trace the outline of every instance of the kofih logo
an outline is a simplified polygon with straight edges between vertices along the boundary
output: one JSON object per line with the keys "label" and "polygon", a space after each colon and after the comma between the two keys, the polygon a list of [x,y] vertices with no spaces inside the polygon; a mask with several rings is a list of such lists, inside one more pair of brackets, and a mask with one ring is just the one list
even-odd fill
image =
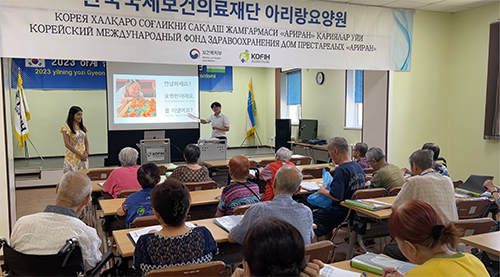
{"label": "kofih logo", "polygon": [[198,49],[194,48],[192,49],[191,49],[189,53],[190,57],[194,60],[199,58],[200,56],[200,51]]}
{"label": "kofih logo", "polygon": [[249,60],[250,54],[248,50],[244,50],[246,51],[239,54],[239,59],[242,63],[246,63]]}

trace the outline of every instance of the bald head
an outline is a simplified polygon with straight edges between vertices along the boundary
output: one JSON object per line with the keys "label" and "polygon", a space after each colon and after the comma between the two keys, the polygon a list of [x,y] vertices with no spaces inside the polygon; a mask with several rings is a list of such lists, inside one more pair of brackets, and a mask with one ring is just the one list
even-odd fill
{"label": "bald head", "polygon": [[89,197],[92,192],[92,185],[90,180],[88,176],[80,172],[73,172],[71,171],[65,174],[64,174],[59,185],[58,184],[56,203],[61,204],[66,207],[71,208],[75,208],[79,206]]}
{"label": "bald head", "polygon": [[300,185],[302,181],[302,175],[300,171],[295,167],[287,165],[283,165],[276,173],[274,183],[274,187],[280,192],[292,194],[296,192]]}

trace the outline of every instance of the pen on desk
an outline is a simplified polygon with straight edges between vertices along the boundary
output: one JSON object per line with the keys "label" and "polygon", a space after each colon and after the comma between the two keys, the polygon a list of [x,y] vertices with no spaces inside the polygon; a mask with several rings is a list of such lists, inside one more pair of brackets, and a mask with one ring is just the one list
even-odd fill
{"label": "pen on desk", "polygon": [[367,276],[366,272],[364,272],[361,274],[365,277],[367,277]]}

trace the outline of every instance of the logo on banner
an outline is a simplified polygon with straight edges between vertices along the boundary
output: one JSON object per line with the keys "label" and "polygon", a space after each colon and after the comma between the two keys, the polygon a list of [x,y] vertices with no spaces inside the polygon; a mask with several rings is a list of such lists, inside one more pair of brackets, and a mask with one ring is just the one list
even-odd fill
{"label": "logo on banner", "polygon": [[239,59],[242,63],[246,63],[249,59],[250,55],[248,50],[244,50],[246,51],[239,54]]}
{"label": "logo on banner", "polygon": [[194,60],[199,58],[200,57],[200,53],[198,49],[194,48],[192,50],[191,48],[190,54],[189,52],[191,58]]}
{"label": "logo on banner", "polygon": [[29,59],[25,59],[25,66],[28,67],[45,67],[45,61],[44,59],[28,58]]}

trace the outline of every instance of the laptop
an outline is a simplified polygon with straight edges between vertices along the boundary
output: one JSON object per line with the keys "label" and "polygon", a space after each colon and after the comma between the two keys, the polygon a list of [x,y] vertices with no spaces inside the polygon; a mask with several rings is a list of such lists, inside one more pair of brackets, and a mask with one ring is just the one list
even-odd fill
{"label": "laptop", "polygon": [[483,185],[483,183],[487,180],[491,180],[495,177],[491,176],[470,175],[468,179],[461,185],[458,188],[476,193],[481,194],[486,191],[486,189]]}
{"label": "laptop", "polygon": [[144,138],[145,140],[150,139],[164,139],[165,137],[165,132],[164,130],[162,131],[145,131],[144,134]]}

